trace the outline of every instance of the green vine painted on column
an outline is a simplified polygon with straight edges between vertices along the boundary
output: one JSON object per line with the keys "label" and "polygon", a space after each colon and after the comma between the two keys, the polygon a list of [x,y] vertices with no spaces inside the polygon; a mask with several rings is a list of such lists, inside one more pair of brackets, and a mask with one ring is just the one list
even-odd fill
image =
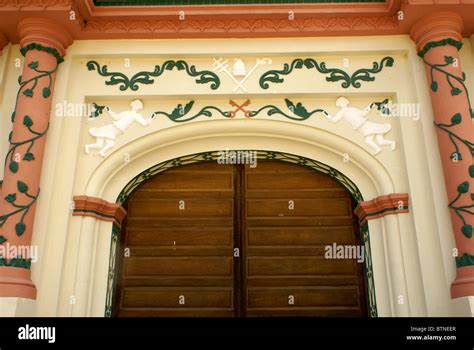
{"label": "green vine painted on column", "polygon": [[[19,50],[24,57],[28,51],[35,50],[49,53],[56,58],[56,65],[52,70],[41,69],[38,61],[32,61],[27,64],[27,67],[37,73],[29,79],[23,80],[21,74],[18,78],[18,82],[20,86],[16,95],[15,108],[11,116],[12,124],[15,120],[16,116],[16,108],[18,104],[19,98],[22,94],[24,98],[31,98],[35,95],[39,81],[42,79],[47,79],[47,84],[42,89],[41,94],[44,99],[50,98],[51,94],[53,80],[53,76],[63,59],[59,52],[54,48],[35,43],[30,43]],[[35,196],[29,192],[28,184],[23,181],[17,180],[17,192],[10,193],[2,199],[14,208],[10,211],[0,216],[0,228],[13,216],[20,214],[19,220],[15,225],[15,232],[18,237],[22,236],[26,230],[25,218],[38,198],[40,189]],[[23,146],[28,146],[21,159],[22,161],[35,161],[35,156],[32,150],[36,140],[44,136],[47,132],[49,127],[49,122],[43,131],[38,131],[33,128],[34,124],[33,118],[24,114],[22,124],[32,136],[24,140],[13,140],[14,136],[10,131],[9,138],[10,148],[6,156],[5,163],[5,168],[13,173],[17,173],[19,169],[19,163],[16,157],[18,153],[18,147]],[[31,260],[20,257],[10,259],[0,256],[0,266],[8,266],[19,267],[29,269],[31,265]],[[29,200],[27,204],[18,202],[18,196],[23,193],[24,198]],[[4,235],[0,235],[0,244],[4,244],[8,239]],[[8,168],[6,167],[8,161]]]}
{"label": "green vine painted on column", "polygon": [[316,60],[309,58],[303,59],[299,58],[292,61],[291,64],[285,63],[282,70],[271,70],[264,73],[260,78],[259,83],[261,88],[266,89],[270,88],[268,82],[277,83],[283,83],[284,79],[280,76],[290,74],[296,69],[301,69],[304,67],[311,69],[315,68],[321,74],[329,75],[326,79],[327,81],[332,82],[342,81],[341,86],[344,88],[348,88],[352,86],[356,88],[361,88],[361,81],[374,81],[375,77],[371,75],[381,72],[384,67],[392,67],[394,63],[394,59],[391,57],[385,57],[379,62],[373,62],[372,68],[361,68],[350,74],[341,69],[335,68],[327,68],[325,62],[318,63]]}
{"label": "green vine painted on column", "polygon": [[96,70],[101,76],[110,78],[104,83],[107,85],[115,85],[120,84],[118,88],[122,91],[125,91],[130,88],[133,92],[139,90],[139,84],[149,85],[154,83],[154,78],[161,76],[166,71],[170,71],[175,68],[179,71],[185,70],[188,75],[192,77],[197,77],[196,82],[198,84],[204,84],[211,83],[210,88],[215,91],[220,85],[220,78],[214,73],[207,70],[197,71],[195,65],[189,65],[185,60],[167,60],[161,65],[155,65],[155,69],[150,72],[144,71],[136,73],[130,78],[122,72],[109,72],[107,65],[100,66],[98,62],[92,60],[87,62],[87,67],[89,71]]}
{"label": "green vine painted on column", "polygon": [[28,115],[24,115],[23,124],[33,136],[25,140],[19,141],[18,142],[12,141],[13,132],[10,132],[9,137],[9,142],[11,146],[7,154],[5,162],[9,161],[9,169],[14,173],[18,172],[19,167],[19,163],[14,158],[18,147],[24,145],[29,145],[25,153],[22,158],[22,160],[29,161],[35,160],[34,154],[31,151],[35,141],[40,138],[44,136],[47,132],[49,127],[49,122],[44,131],[38,132],[32,129],[33,121]]}
{"label": "green vine painted on column", "polygon": [[[469,119],[474,118],[474,111],[472,107],[468,90],[465,84],[466,79],[466,75],[463,71],[460,77],[446,70],[446,67],[458,64],[457,59],[452,56],[444,56],[444,63],[433,63],[428,61],[425,56],[431,48],[448,45],[454,46],[458,50],[462,47],[462,43],[450,38],[442,40],[427,43],[424,47],[418,54],[423,60],[424,64],[429,67],[430,87],[432,92],[437,93],[439,88],[439,79],[444,78],[449,85],[451,96],[456,96],[465,94],[469,109]],[[447,134],[454,148],[450,156],[453,162],[463,161],[463,156],[460,147],[462,144],[466,147],[469,153],[467,159],[471,159],[474,154],[474,143],[470,140],[464,139],[452,130],[457,126],[460,126],[463,120],[463,114],[459,112],[451,116],[451,123],[434,123],[435,126]],[[465,217],[474,215],[474,205],[458,205],[457,202],[465,195],[469,193],[469,181],[467,180],[458,185],[456,198],[450,202],[448,206],[459,218],[462,222],[461,232],[468,239],[472,238],[473,228]],[[457,264],[461,261],[463,264],[470,259],[463,257],[455,259]],[[470,164],[469,171],[469,176],[474,178],[474,166]],[[471,202],[474,200],[472,192],[470,195]]]}
{"label": "green vine painted on column", "polygon": [[[0,216],[0,227],[4,225],[10,217],[19,213],[22,213],[20,220],[16,223],[15,227],[15,231],[17,236],[21,236],[25,232],[26,228],[24,221],[25,216],[27,215],[31,207],[36,201],[39,194],[39,189],[36,196],[28,193],[28,188],[27,184],[21,181],[17,181],[17,188],[18,192],[23,194],[30,199],[30,202],[26,204],[21,204],[17,203],[17,193],[11,193],[6,196],[4,200],[16,209],[15,209],[8,213]],[[7,240],[4,236],[0,236],[0,240],[4,242]]]}
{"label": "green vine painted on column", "polygon": [[[34,155],[31,150],[36,140],[45,135],[49,127],[49,123],[45,130],[41,131],[36,131],[32,129],[34,123],[32,119],[29,115],[23,115],[23,124],[33,136],[25,140],[15,141],[12,140],[12,131],[9,135],[9,142],[11,146],[6,157],[5,166],[9,160],[8,169],[14,173],[18,172],[19,163],[15,158],[17,147],[24,145],[29,145],[21,160],[27,161],[31,161],[35,159]],[[28,65],[29,68],[33,70],[38,74],[29,79],[23,81],[21,75],[19,76],[18,81],[20,86],[16,95],[15,108],[17,105],[20,94],[22,94],[26,97],[29,98],[33,97],[39,80],[43,78],[48,78],[48,85],[42,89],[42,94],[43,98],[49,98],[51,94],[52,80],[52,76],[56,71],[58,66],[51,70],[45,70],[39,69],[39,61],[31,61]],[[11,115],[11,121],[14,122],[16,115],[16,108]]]}
{"label": "green vine painted on column", "polygon": [[474,119],[474,111],[472,107],[470,98],[468,90],[465,84],[466,78],[465,72],[462,72],[462,76],[458,76],[447,71],[443,68],[457,63],[456,59],[451,56],[444,56],[444,63],[436,64],[432,63],[428,61],[423,57],[423,61],[426,65],[430,67],[430,81],[431,79],[430,87],[433,92],[437,92],[439,87],[438,80],[435,79],[434,73],[437,72],[442,74],[445,78],[450,87],[452,96],[456,96],[465,93],[469,107],[470,113],[470,117]]}
{"label": "green vine painted on column", "polygon": [[462,120],[462,116],[460,113],[456,113],[451,119],[451,124],[438,123],[434,123],[436,127],[440,128],[442,130],[448,134],[451,141],[455,149],[453,153],[451,154],[450,158],[456,161],[463,159],[460,151],[458,142],[464,144],[469,150],[471,156],[474,155],[474,143],[462,138],[458,135],[449,129],[457,125],[461,124]]}
{"label": "green vine painted on column", "polygon": [[[474,204],[469,205],[459,206],[456,203],[462,196],[469,193],[470,186],[469,181],[465,181],[459,184],[457,188],[458,194],[454,200],[448,205],[456,214],[462,221],[463,223],[461,230],[464,236],[468,238],[472,238],[473,229],[472,225],[468,223],[464,216],[467,215],[474,215]],[[474,179],[474,165],[469,166],[469,176]],[[474,193],[471,193],[470,195],[471,203],[474,199]]]}

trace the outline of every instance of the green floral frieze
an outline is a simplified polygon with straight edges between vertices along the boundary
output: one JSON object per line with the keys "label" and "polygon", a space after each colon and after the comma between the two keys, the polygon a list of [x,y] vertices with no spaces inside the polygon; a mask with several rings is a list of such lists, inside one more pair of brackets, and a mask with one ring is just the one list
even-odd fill
{"label": "green floral frieze", "polygon": [[106,64],[102,66],[96,61],[87,61],[87,67],[89,71],[96,70],[100,76],[110,78],[104,83],[107,85],[119,85],[119,89],[122,91],[129,89],[136,91],[140,88],[139,84],[149,85],[155,82],[153,78],[159,77],[166,71],[171,71],[176,68],[179,72],[185,70],[187,74],[192,77],[197,77],[196,82],[198,84],[204,84],[211,83],[210,86],[212,90],[216,90],[220,85],[220,78],[214,73],[207,70],[197,71],[195,65],[189,65],[185,60],[167,60],[161,65],[155,65],[155,69],[151,72],[145,71],[139,72],[135,74],[130,78],[125,74],[120,72],[109,72]]}
{"label": "green floral frieze", "polygon": [[[160,115],[164,115],[174,122],[187,122],[202,116],[209,117],[214,116],[214,112],[218,115],[228,118],[232,118],[235,116],[235,112],[229,111],[224,111],[215,106],[205,106],[195,113],[190,113],[195,102],[192,100],[185,104],[178,104],[171,113],[169,113],[162,111],[158,111],[154,112],[154,117]],[[245,117],[254,117],[259,115],[266,110],[268,116],[276,115],[280,115],[290,119],[300,121],[305,120],[317,113],[325,113],[324,109],[316,109],[310,112],[307,109],[303,104],[299,102],[295,104],[290,99],[285,99],[285,102],[288,108],[288,111],[283,111],[278,107],[274,105],[266,105],[254,111],[249,111],[245,112]]]}
{"label": "green floral frieze", "polygon": [[264,73],[260,78],[259,83],[261,88],[265,89],[269,89],[269,82],[274,83],[283,83],[285,80],[280,76],[286,76],[292,73],[296,69],[300,69],[304,68],[311,69],[315,69],[322,74],[327,75],[326,80],[330,82],[335,82],[342,81],[341,86],[344,88],[348,88],[352,86],[356,88],[361,88],[361,81],[374,81],[375,77],[370,74],[376,74],[381,72],[384,67],[392,67],[394,63],[394,59],[391,57],[385,57],[379,62],[373,62],[372,68],[361,68],[350,74],[341,69],[335,68],[328,68],[325,62],[318,63],[316,60],[309,58],[303,59],[299,58],[292,61],[291,64],[285,63],[282,70],[271,70]]}

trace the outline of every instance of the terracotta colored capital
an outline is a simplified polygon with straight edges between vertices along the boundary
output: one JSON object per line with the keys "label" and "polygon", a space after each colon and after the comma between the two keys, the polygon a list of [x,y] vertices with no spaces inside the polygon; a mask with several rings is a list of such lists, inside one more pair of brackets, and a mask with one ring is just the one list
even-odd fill
{"label": "terracotta colored capital", "polygon": [[45,46],[54,48],[63,56],[65,55],[67,47],[71,45],[73,41],[73,38],[65,28],[49,19],[41,18],[25,18],[18,23],[18,31],[20,38],[20,45],[23,47],[33,43],[37,43]]}
{"label": "terracotta colored capital", "polygon": [[410,32],[411,39],[415,41],[416,45],[417,51],[421,51],[429,42],[439,41],[445,39],[453,39],[460,42],[462,39],[462,32],[464,28],[463,18],[458,13],[452,12],[436,12],[424,17],[413,26]]}

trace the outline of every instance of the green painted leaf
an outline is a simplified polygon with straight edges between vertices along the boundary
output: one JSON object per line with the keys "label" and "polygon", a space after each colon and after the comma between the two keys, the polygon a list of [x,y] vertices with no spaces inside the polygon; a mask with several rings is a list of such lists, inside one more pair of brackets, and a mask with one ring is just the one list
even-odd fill
{"label": "green painted leaf", "polygon": [[45,87],[43,90],[43,97],[46,98],[50,96],[51,95],[51,91],[49,87]]}
{"label": "green painted leaf", "polygon": [[18,171],[18,167],[19,167],[17,162],[13,161],[12,160],[9,164],[9,168],[11,172],[16,173]]}
{"label": "green painted leaf", "polygon": [[180,70],[184,70],[185,68],[185,66],[182,61],[177,61],[176,64],[175,63],[177,69]]}
{"label": "green painted leaf", "polygon": [[460,194],[461,192],[461,194],[465,193],[469,191],[469,182],[467,181],[465,181],[459,185],[457,189]]}
{"label": "green painted leaf", "polygon": [[165,69],[168,70],[173,70],[175,66],[175,62],[169,62],[165,65]]}
{"label": "green painted leaf", "polygon": [[5,198],[6,201],[10,203],[13,203],[16,199],[16,193],[10,193],[12,194],[8,194]]}
{"label": "green painted leaf", "polygon": [[438,90],[438,83],[435,81],[434,80],[431,84],[431,90],[435,92]]}
{"label": "green painted leaf", "polygon": [[23,156],[23,160],[29,161],[34,160],[35,160],[35,158],[33,154],[31,153],[26,153],[24,157]]}
{"label": "green painted leaf", "polygon": [[474,165],[470,165],[469,170],[470,177],[474,178]]}
{"label": "green painted leaf", "polygon": [[13,112],[11,116],[11,122],[14,122],[15,116],[15,112]]}
{"label": "green painted leaf", "polygon": [[22,193],[26,193],[28,191],[28,187],[27,184],[19,180],[18,182],[17,180],[17,185],[18,191]]}
{"label": "green painted leaf", "polygon": [[22,79],[22,75],[19,75],[18,78],[18,84],[21,84]]}
{"label": "green painted leaf", "polygon": [[450,64],[454,63],[454,58],[451,56],[445,56],[444,58],[446,63]]}
{"label": "green painted leaf", "polygon": [[469,224],[465,224],[461,229],[462,232],[467,238],[471,238],[472,236],[473,229],[471,225]]}
{"label": "green painted leaf", "polygon": [[452,124],[458,124],[462,122],[462,117],[460,113],[456,113],[451,119]]}
{"label": "green painted leaf", "polygon": [[394,64],[394,59],[392,57],[388,57],[388,59],[386,61],[386,66],[388,67],[392,67]]}
{"label": "green painted leaf", "polygon": [[303,66],[303,61],[299,60],[300,61],[297,61],[294,67],[296,68],[294,69],[301,69]]}
{"label": "green painted leaf", "polygon": [[25,115],[23,120],[23,124],[28,127],[31,127],[33,124],[33,122],[31,118],[27,115]]}
{"label": "green painted leaf", "polygon": [[22,222],[18,222],[15,226],[15,231],[17,235],[17,236],[21,236],[25,231],[26,229],[26,225]]}
{"label": "green painted leaf", "polygon": [[28,66],[29,68],[34,69],[38,68],[39,64],[38,61],[33,61],[29,63]]}
{"label": "green painted leaf", "polygon": [[32,97],[33,95],[33,90],[31,89],[27,89],[23,91],[23,94],[28,97]]}
{"label": "green painted leaf", "polygon": [[456,87],[451,90],[451,95],[453,96],[458,95],[462,93],[462,90]]}
{"label": "green painted leaf", "polygon": [[8,240],[3,236],[0,236],[0,244],[2,244]]}
{"label": "green painted leaf", "polygon": [[311,69],[311,68],[315,67],[315,62],[313,60],[307,59],[304,61],[304,65],[305,65],[307,69]]}

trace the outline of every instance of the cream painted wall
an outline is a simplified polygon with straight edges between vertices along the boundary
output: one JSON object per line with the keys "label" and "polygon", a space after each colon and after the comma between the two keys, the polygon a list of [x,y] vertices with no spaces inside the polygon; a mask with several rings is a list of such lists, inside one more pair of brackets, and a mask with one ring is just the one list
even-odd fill
{"label": "cream painted wall", "polygon": [[[429,95],[424,68],[408,35],[391,37],[191,40],[76,41],[68,50],[66,59],[58,71],[41,184],[42,192],[38,203],[33,244],[39,245],[40,259],[31,269],[38,289],[37,302],[19,304],[17,314],[41,316],[100,316],[104,313],[111,231],[111,224],[90,219],[71,216],[72,196],[85,194],[115,201],[119,192],[132,177],[150,166],[172,158],[201,151],[225,149],[256,149],[277,150],[313,158],[337,168],[356,183],[367,201],[383,194],[406,192],[410,194],[410,213],[370,221],[370,230],[379,316],[440,316],[469,315],[468,300],[450,300],[449,287],[455,276],[455,266],[452,251],[454,244]],[[421,119],[403,118],[383,118],[372,112],[369,120],[392,123],[392,131],[385,137],[398,142],[395,152],[385,146],[380,154],[373,156],[362,136],[343,120],[335,125],[317,114],[302,123],[277,116],[264,116],[248,119],[240,115],[231,120],[216,116],[210,118],[202,117],[186,123],[173,123],[162,115],[147,127],[135,124],[118,137],[115,147],[105,159],[96,154],[85,155],[84,144],[95,142],[87,130],[111,122],[107,112],[94,120],[79,116],[55,116],[56,104],[93,102],[111,106],[115,112],[126,110],[133,99],[140,98],[144,103],[144,117],[157,110],[171,112],[177,104],[195,100],[194,112],[209,104],[230,111],[229,98],[239,103],[251,98],[250,110],[272,103],[287,111],[283,98],[302,103],[309,109],[323,108],[334,114],[338,109],[333,105],[338,96],[347,96],[353,106],[363,108],[370,102],[390,98],[396,102],[421,104]],[[197,85],[192,77],[175,70],[156,78],[154,85],[141,85],[138,91],[120,91],[117,86],[105,86],[105,78],[87,70],[86,62],[92,59],[109,66],[109,71],[120,71],[130,76],[139,71],[149,70],[168,59],[183,59],[200,70],[212,70],[213,57],[242,58],[250,70],[257,58],[270,57],[273,64],[257,68],[245,84],[249,93],[232,93],[235,84],[223,73],[219,73],[222,85],[216,92],[206,84]],[[394,57],[395,65],[375,75],[375,82],[362,82],[362,88],[343,89],[340,83],[325,82],[325,77],[314,70],[297,70],[281,84],[270,84],[268,91],[258,87],[258,78],[267,70],[278,69],[295,58],[314,58],[336,68],[352,72],[360,68],[368,68],[386,56]],[[3,75],[2,124],[0,144],[2,159],[6,152],[8,123],[4,121],[12,112],[19,70],[12,65],[18,55],[18,46],[13,46]],[[471,37],[461,51],[462,64],[472,87],[473,55]],[[343,153],[349,154],[350,162],[344,162]],[[130,59],[130,67],[124,67],[125,59]],[[346,58],[350,66],[342,67]],[[397,303],[402,294],[404,303]]]}

